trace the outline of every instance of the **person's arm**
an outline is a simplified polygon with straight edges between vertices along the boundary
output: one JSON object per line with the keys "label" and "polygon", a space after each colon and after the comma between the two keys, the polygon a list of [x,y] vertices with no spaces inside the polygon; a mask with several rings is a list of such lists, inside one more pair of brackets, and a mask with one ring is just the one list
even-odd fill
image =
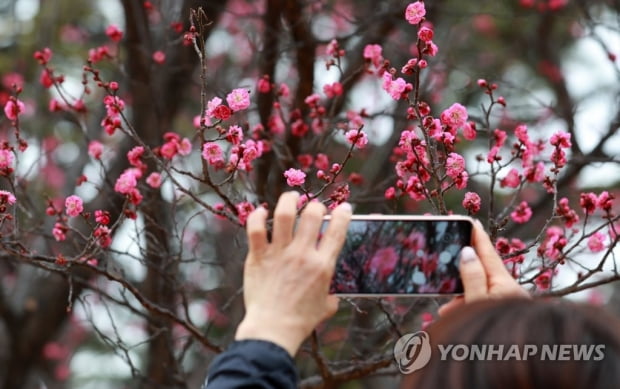
{"label": "person's arm", "polygon": [[[234,344],[217,358],[210,370],[208,388],[241,388],[246,387],[271,388],[295,388],[297,377],[292,359],[303,341],[320,322],[334,314],[338,306],[338,297],[329,294],[329,285],[335,269],[335,262],[344,242],[351,213],[351,206],[345,203],[338,206],[331,212],[332,218],[322,239],[318,241],[326,207],[317,201],[307,204],[296,225],[298,193],[289,191],[281,196],[275,209],[271,243],[268,241],[266,224],[267,210],[259,208],[249,215],[246,226],[249,248],[244,267],[244,289],[245,315],[237,330]],[[261,353],[265,353],[265,359],[261,359]]]}
{"label": "person's arm", "polygon": [[296,388],[298,383],[298,375],[291,355],[283,348],[272,342],[260,340],[243,340],[233,342],[226,351],[218,355],[211,364],[209,375],[203,389],[259,388],[264,389],[287,389]]}

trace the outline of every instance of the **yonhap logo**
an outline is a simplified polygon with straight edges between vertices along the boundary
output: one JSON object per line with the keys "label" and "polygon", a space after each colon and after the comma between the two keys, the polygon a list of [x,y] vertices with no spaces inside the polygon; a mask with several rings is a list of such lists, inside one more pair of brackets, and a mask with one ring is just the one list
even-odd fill
{"label": "yonhap logo", "polygon": [[409,374],[422,368],[429,362],[431,355],[431,348],[429,335],[424,331],[418,331],[418,332],[406,334],[399,338],[394,347],[394,357],[402,374]]}
{"label": "yonhap logo", "polygon": [[[578,361],[585,360],[600,361],[605,358],[605,344],[546,344],[542,345],[530,344],[437,344],[438,361],[454,361],[458,362],[467,360],[472,361],[526,361],[530,360],[545,361]],[[423,330],[418,332],[405,334],[398,339],[393,350],[395,360],[401,373],[409,374],[421,369],[429,363],[433,351],[431,347],[429,334]]]}

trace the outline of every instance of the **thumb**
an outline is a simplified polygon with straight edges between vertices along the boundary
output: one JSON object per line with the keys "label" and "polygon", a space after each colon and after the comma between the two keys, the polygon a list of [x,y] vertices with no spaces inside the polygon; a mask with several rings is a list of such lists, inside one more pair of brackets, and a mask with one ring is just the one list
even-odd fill
{"label": "thumb", "polygon": [[485,299],[488,295],[488,289],[486,272],[478,256],[472,247],[466,246],[461,251],[459,269],[464,288],[464,298],[466,303],[478,300]]}

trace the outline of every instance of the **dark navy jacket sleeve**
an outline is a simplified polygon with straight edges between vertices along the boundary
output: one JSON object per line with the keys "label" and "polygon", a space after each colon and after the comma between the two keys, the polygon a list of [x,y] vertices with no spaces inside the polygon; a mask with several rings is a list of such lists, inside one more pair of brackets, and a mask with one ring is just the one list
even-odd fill
{"label": "dark navy jacket sleeve", "polygon": [[292,358],[286,350],[273,343],[260,340],[245,340],[232,343],[227,350],[216,357],[209,368],[208,378],[203,389],[228,389],[247,388],[276,389],[292,389],[297,387],[298,375]]}

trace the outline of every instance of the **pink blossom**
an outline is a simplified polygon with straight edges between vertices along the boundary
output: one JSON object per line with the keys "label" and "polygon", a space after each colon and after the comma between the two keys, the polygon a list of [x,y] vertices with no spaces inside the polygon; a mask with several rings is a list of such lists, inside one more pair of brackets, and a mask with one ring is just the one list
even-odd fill
{"label": "pink blossom", "polygon": [[100,159],[103,152],[103,144],[98,141],[94,140],[89,143],[88,148],[88,154],[93,158],[98,160]]}
{"label": "pink blossom", "polygon": [[157,172],[152,172],[146,179],[146,183],[153,188],[158,188],[160,187],[162,183],[161,174]]}
{"label": "pink blossom", "polygon": [[595,193],[591,192],[586,193],[580,193],[580,205],[584,211],[585,215],[589,215],[593,214],[596,209],[598,202],[598,198]]}
{"label": "pink blossom", "polygon": [[534,166],[528,167],[525,172],[525,176],[529,183],[530,182],[539,182],[543,181],[545,176],[544,171],[545,173],[545,166],[543,162],[539,162]]}
{"label": "pink blossom", "polygon": [[517,223],[524,223],[528,222],[531,218],[532,214],[532,210],[531,209],[526,201],[522,201],[517,207],[510,215],[513,221]]}
{"label": "pink blossom", "polygon": [[464,198],[462,202],[462,206],[470,213],[468,214],[475,214],[480,210],[481,206],[481,201],[480,197],[477,193],[473,192],[467,192],[464,196]]}
{"label": "pink blossom", "polygon": [[166,55],[163,51],[157,50],[159,51],[155,51],[152,56],[153,61],[158,64],[163,64],[166,60]]}
{"label": "pink blossom", "polygon": [[290,88],[287,83],[282,83],[279,85],[278,94],[278,95],[284,97],[288,97],[290,94]]}
{"label": "pink blossom", "polygon": [[234,145],[238,145],[242,142],[243,138],[243,130],[237,125],[234,125],[230,126],[226,135],[226,139]]}
{"label": "pink blossom", "polygon": [[271,84],[269,75],[265,75],[257,81],[257,89],[259,93],[269,93],[271,90]]}
{"label": "pink blossom", "polygon": [[[198,129],[201,128],[201,116],[199,115],[195,115],[192,122],[194,128]],[[212,125],[212,123],[209,117],[206,116],[202,118],[202,125],[207,127]]]}
{"label": "pink blossom", "polygon": [[75,195],[71,195],[66,198],[65,203],[66,212],[68,216],[73,217],[79,216],[79,214],[83,212],[83,200],[79,196]]}
{"label": "pink blossom", "polygon": [[137,174],[136,169],[126,169],[118,178],[115,184],[115,191],[122,194],[129,194],[132,190],[136,188],[137,184]]}
{"label": "pink blossom", "polygon": [[569,207],[569,201],[566,197],[559,199],[556,209],[556,213],[563,218],[564,221],[567,228],[570,228],[579,221],[579,217],[575,211]]}
{"label": "pink blossom", "polygon": [[590,236],[587,243],[588,247],[591,251],[595,253],[600,252],[606,249],[606,243],[605,245],[606,235],[599,231],[597,232],[596,232]]}
{"label": "pink blossom", "polygon": [[202,157],[210,164],[217,168],[222,167],[224,162],[222,155],[222,150],[218,144],[212,142],[208,142],[203,144],[202,153]]}
{"label": "pink blossom", "polygon": [[56,241],[63,241],[67,238],[66,237],[67,228],[61,223],[56,222],[52,230],[52,234],[54,237]]}
{"label": "pink blossom", "polygon": [[39,79],[39,82],[44,88],[49,89],[54,83],[54,79],[53,79],[51,71],[47,69],[43,69],[41,72]]}
{"label": "pink blossom", "polygon": [[500,186],[503,187],[516,188],[520,185],[521,181],[521,177],[517,169],[513,168],[512,168],[504,178],[500,180]]}
{"label": "pink blossom", "polygon": [[342,95],[343,91],[343,89],[342,84],[338,82],[333,82],[335,83],[324,85],[323,90],[325,94],[328,98],[334,98],[334,97]]}
{"label": "pink blossom", "polygon": [[317,169],[326,170],[328,170],[329,166],[329,158],[326,154],[320,153],[316,155],[314,165]]}
{"label": "pink blossom", "polygon": [[33,55],[33,57],[40,63],[38,64],[44,65],[48,63],[51,59],[53,55],[53,54],[52,50],[47,47],[40,51],[36,51]]}
{"label": "pink blossom", "polygon": [[218,97],[213,98],[207,102],[207,107],[205,111],[205,116],[211,118],[215,118],[215,114],[214,111],[221,105],[222,101],[222,99]]}
{"label": "pink blossom", "polygon": [[597,202],[597,206],[601,209],[605,210],[606,211],[611,211],[615,197],[607,191],[603,191],[598,197]]}
{"label": "pink blossom", "polygon": [[106,248],[110,246],[112,242],[111,234],[111,230],[106,226],[99,226],[94,230],[93,235],[96,239],[98,245],[103,248]]}
{"label": "pink blossom", "polygon": [[103,225],[107,225],[111,222],[110,214],[108,211],[100,210],[95,210],[94,214],[96,222]]}
{"label": "pink blossom", "polygon": [[499,148],[503,147],[507,138],[507,134],[506,132],[499,129],[495,129],[493,132],[494,146],[498,148]]}
{"label": "pink blossom", "polygon": [[332,56],[337,56],[339,52],[339,47],[338,42],[334,39],[332,39],[328,44],[326,47],[326,54]]}
{"label": "pink blossom", "polygon": [[469,141],[476,139],[477,135],[476,127],[474,122],[467,122],[463,127],[463,137],[467,140],[471,140]]}
{"label": "pink blossom", "polygon": [[449,153],[448,157],[446,160],[446,174],[453,179],[457,177],[464,171],[465,167],[465,161],[463,157],[457,153],[451,152],[453,153]]}
{"label": "pink blossom", "polygon": [[238,111],[246,109],[249,107],[250,103],[249,91],[245,89],[241,88],[237,88],[232,91],[227,95],[226,100],[230,108],[234,111]]}
{"label": "pink blossom", "polygon": [[412,85],[405,82],[405,80],[399,77],[395,80],[392,79],[392,75],[386,71],[383,76],[383,89],[388,92],[393,99],[398,100],[402,98],[404,94],[405,94],[412,90]]}
{"label": "pink blossom", "polygon": [[15,204],[16,200],[16,199],[13,193],[5,190],[0,190],[0,205],[8,204],[11,205]]}
{"label": "pink blossom", "polygon": [[116,25],[112,24],[107,27],[105,31],[106,35],[113,41],[115,42],[119,42],[122,38],[123,37],[123,33]]}
{"label": "pink blossom", "polygon": [[355,130],[350,130],[345,133],[345,137],[350,144],[353,144],[360,149],[362,149],[367,145],[368,141],[367,134],[363,131],[353,129]]}
{"label": "pink blossom", "polygon": [[287,181],[287,185],[291,186],[291,187],[304,185],[306,174],[302,171],[298,169],[290,168],[283,173],[285,174],[283,174]]}
{"label": "pink blossom", "polygon": [[420,27],[417,34],[419,39],[425,42],[429,42],[432,40],[434,33],[432,29],[428,27],[424,26],[423,26],[421,27]]}
{"label": "pink blossom", "polygon": [[18,99],[14,98],[10,98],[6,103],[4,107],[4,112],[6,116],[9,120],[13,121],[17,120],[19,114],[23,113],[25,109],[24,103]]}
{"label": "pink blossom", "polygon": [[131,165],[137,168],[145,167],[146,169],[146,165],[141,161],[141,158],[144,152],[144,147],[142,146],[136,146],[130,150],[127,154],[127,157],[130,164]]}
{"label": "pink blossom", "polygon": [[374,66],[378,68],[383,60],[382,53],[382,47],[377,44],[369,44],[364,47],[363,58],[370,61]]}
{"label": "pink blossom", "polygon": [[407,21],[411,24],[419,24],[423,19],[426,13],[424,3],[420,1],[418,1],[409,4],[406,9],[405,13],[405,17]]}
{"label": "pink blossom", "polygon": [[268,123],[268,127],[270,132],[274,134],[280,134],[284,133],[286,127],[282,119],[279,114],[275,114],[270,116]]}
{"label": "pink blossom", "polygon": [[213,111],[213,118],[221,120],[227,120],[231,116],[233,111],[227,106],[225,105],[218,105]]}
{"label": "pink blossom", "polygon": [[304,99],[304,103],[311,107],[316,107],[318,104],[320,100],[320,95],[317,93],[315,93],[308,96]]}
{"label": "pink blossom", "polygon": [[440,116],[442,124],[451,127],[458,128],[464,125],[467,121],[468,117],[468,113],[465,107],[458,103],[455,103],[442,112]]}
{"label": "pink blossom", "polygon": [[295,136],[302,137],[308,132],[309,127],[301,118],[296,120],[291,124],[291,134]]}
{"label": "pink blossom", "polygon": [[13,165],[14,159],[15,158],[13,152],[7,149],[0,149],[0,169],[4,170],[7,169],[12,169]]}
{"label": "pink blossom", "polygon": [[563,148],[570,148],[571,146],[571,134],[563,131],[558,131],[551,136],[550,140],[550,144],[554,146],[557,146]]}
{"label": "pink blossom", "polygon": [[178,153],[183,156],[186,156],[190,154],[192,150],[192,146],[191,141],[187,138],[183,138],[178,145]]}
{"label": "pink blossom", "polygon": [[552,269],[548,269],[538,275],[534,281],[537,287],[537,289],[542,291],[547,290],[551,287],[551,283],[554,273]]}

